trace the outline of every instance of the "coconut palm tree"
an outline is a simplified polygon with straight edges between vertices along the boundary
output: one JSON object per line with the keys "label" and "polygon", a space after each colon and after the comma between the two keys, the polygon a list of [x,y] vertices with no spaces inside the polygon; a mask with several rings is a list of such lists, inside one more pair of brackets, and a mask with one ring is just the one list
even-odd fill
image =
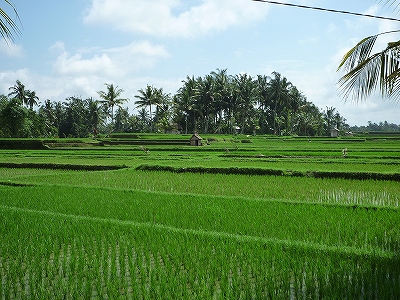
{"label": "coconut palm tree", "polygon": [[154,88],[154,98],[153,102],[156,106],[156,109],[154,119],[154,123],[158,123],[160,119],[167,116],[170,112],[171,96],[169,93],[165,93],[162,88]]}
{"label": "coconut palm tree", "polygon": [[139,94],[140,95],[135,95],[134,97],[140,99],[136,101],[135,102],[136,108],[143,108],[148,106],[149,108],[150,128],[151,132],[153,130],[152,121],[152,105],[157,105],[160,103],[158,102],[159,98],[158,95],[159,91],[155,88],[153,86],[147,85],[145,89],[144,90],[142,89],[138,90]]}
{"label": "coconut palm tree", "polygon": [[109,112],[111,117],[111,123],[114,123],[114,106],[121,107],[123,103],[129,100],[128,98],[120,98],[121,94],[125,91],[124,90],[113,85],[114,84],[109,84],[105,83],[106,88],[107,88],[106,92],[102,91],[97,92],[101,99],[103,99],[99,102],[102,103],[105,108],[110,111]]}
{"label": "coconut palm tree", "polygon": [[11,87],[8,89],[12,91],[8,94],[8,96],[12,96],[20,101],[20,104],[26,104],[26,92],[24,84],[22,84],[20,80],[17,80],[15,85]]}
{"label": "coconut palm tree", "polygon": [[233,76],[227,74],[227,69],[218,69],[210,73],[214,80],[214,106],[217,114],[215,123],[217,127],[215,131],[216,132],[220,133],[223,125],[223,115],[227,121],[228,128],[233,128],[233,117],[235,113],[236,99],[234,95],[235,89],[234,87]]}
{"label": "coconut palm tree", "polygon": [[211,75],[207,75],[203,78],[199,77],[197,81],[198,85],[198,98],[199,106],[203,113],[204,118],[203,122],[204,126],[204,133],[208,133],[208,129],[210,124],[210,115],[215,115],[215,111],[214,94],[215,94],[214,87],[214,79]]}
{"label": "coconut palm tree", "polygon": [[248,130],[253,126],[252,122],[250,121],[254,114],[255,110],[254,111],[255,97],[255,84],[253,83],[253,79],[249,74],[243,73],[245,74],[239,74],[234,77],[234,81],[236,94],[237,98],[236,97],[237,102],[236,106],[236,114],[237,120],[240,120],[241,124],[241,134]]}
{"label": "coconut palm tree", "polygon": [[[382,97],[386,97],[397,101],[400,100],[400,41],[396,41],[388,43],[386,48],[371,55],[371,53],[376,42],[380,36],[400,32],[399,30],[380,33],[364,38],[356,45],[345,54],[339,65],[338,70],[342,70],[346,72],[344,76],[340,78],[338,83],[342,92],[344,99],[351,98],[356,101],[365,99],[373,93],[376,89],[380,90]],[[400,5],[398,0],[385,0],[386,4],[393,7],[398,13],[400,10]]]}
{"label": "coconut palm tree", "polygon": [[[185,131],[187,134],[187,126],[188,122],[187,119],[190,114],[194,115],[193,116],[193,133],[197,132],[197,119],[202,113],[200,109],[199,103],[198,98],[199,100],[199,79],[195,79],[193,75],[192,77],[187,76],[186,79],[182,81],[184,85],[178,91],[175,98],[177,108],[185,113],[185,125],[186,129]],[[196,112],[198,113],[196,116]]]}
{"label": "coconut palm tree", "polygon": [[85,100],[88,110],[88,119],[89,124],[91,127],[92,133],[96,136],[98,135],[99,131],[99,125],[102,123],[103,119],[103,111],[101,107],[100,103],[92,98],[89,98]]}
{"label": "coconut palm tree", "polygon": [[33,110],[33,106],[38,105],[39,97],[37,96],[35,91],[26,90],[25,93],[26,97],[25,100],[25,104],[30,107],[28,108],[31,110]]}
{"label": "coconut palm tree", "polygon": [[270,98],[273,102],[274,126],[273,124],[274,133],[278,133],[277,130],[277,122],[279,117],[277,111],[279,107],[281,110],[290,103],[292,96],[290,91],[293,87],[292,83],[288,81],[286,77],[281,76],[281,74],[277,72],[272,72],[273,77],[270,82]]}
{"label": "coconut palm tree", "polygon": [[[0,9],[0,35],[4,38],[7,43],[10,41],[13,42],[14,40],[14,35],[16,34],[20,34],[20,31],[17,24],[16,23],[1,7]],[[19,16],[15,6],[8,0],[5,0],[6,4],[10,6],[16,15],[16,16],[19,21]]]}

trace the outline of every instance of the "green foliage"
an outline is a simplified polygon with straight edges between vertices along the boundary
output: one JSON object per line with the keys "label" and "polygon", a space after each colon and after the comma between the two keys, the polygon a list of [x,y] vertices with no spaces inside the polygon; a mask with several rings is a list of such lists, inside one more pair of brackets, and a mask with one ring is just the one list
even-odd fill
{"label": "green foliage", "polygon": [[[1,136],[8,137],[32,136],[37,137],[85,137],[118,132],[198,133],[253,134],[297,135],[312,136],[325,135],[330,129],[331,123],[325,119],[319,109],[312,103],[307,101],[305,96],[283,76],[277,72],[272,72],[272,77],[261,75],[253,77],[247,74],[228,75],[226,70],[218,70],[203,77],[187,77],[182,87],[173,95],[164,92],[162,88],[158,88],[149,85],[144,89],[138,91],[136,106],[141,109],[134,115],[129,114],[128,110],[121,105],[130,99],[120,97],[124,90],[112,84],[106,84],[106,91],[98,91],[99,100],[89,98],[84,100],[74,96],[66,98],[64,102],[46,100],[39,108],[37,112],[32,109],[40,103],[35,91],[27,90],[18,79],[8,96],[16,97],[19,105],[12,105],[16,108],[29,108],[29,116],[22,116],[19,112],[12,123],[0,109],[0,121],[8,124]],[[336,113],[335,117],[337,128],[347,130],[345,119]]]}

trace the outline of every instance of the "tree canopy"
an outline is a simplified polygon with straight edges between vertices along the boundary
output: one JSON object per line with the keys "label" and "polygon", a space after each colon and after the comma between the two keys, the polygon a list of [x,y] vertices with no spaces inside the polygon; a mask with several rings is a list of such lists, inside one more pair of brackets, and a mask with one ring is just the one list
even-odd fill
{"label": "tree canopy", "polygon": [[18,80],[10,89],[8,96],[2,95],[0,99],[0,137],[82,137],[113,132],[157,132],[242,134],[310,135],[328,135],[333,127],[343,130],[347,129],[346,120],[332,107],[322,110],[309,101],[286,77],[275,71],[270,76],[262,75],[252,76],[246,73],[231,75],[224,69],[218,69],[204,76],[188,76],[174,95],[164,92],[163,89],[148,85],[143,89],[139,89],[135,97],[136,114],[130,114],[127,107],[122,106],[130,99],[121,97],[124,90],[113,84],[105,84],[107,90],[98,92],[98,99],[71,96],[62,101],[52,101],[48,99],[42,103],[35,91],[28,90],[23,83]]}

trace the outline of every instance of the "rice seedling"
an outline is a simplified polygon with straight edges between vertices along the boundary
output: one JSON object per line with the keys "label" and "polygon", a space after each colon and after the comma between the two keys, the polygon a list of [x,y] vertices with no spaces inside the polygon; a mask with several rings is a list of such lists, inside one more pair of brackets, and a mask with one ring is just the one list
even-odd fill
{"label": "rice seedling", "polygon": [[386,207],[399,207],[400,185],[386,181],[309,178],[243,175],[205,174],[179,173],[142,171],[137,171],[133,169],[125,169],[114,171],[82,172],[61,171],[57,172],[48,172],[42,171],[35,175],[24,176],[12,175],[12,182],[27,184],[57,184],[79,186],[96,186],[118,188],[130,190],[141,190],[158,192],[200,194],[218,196],[235,196],[270,200],[273,199],[289,201],[354,205],[364,205]]}
{"label": "rice seedling", "polygon": [[[399,185],[394,181],[308,178],[304,177],[204,174],[140,171],[133,168],[111,171],[82,171],[0,168],[0,299],[75,299],[79,298],[140,299],[400,299],[400,253]],[[23,162],[94,165],[127,165],[135,167],[144,164],[179,167],[207,166],[275,169],[290,172],[342,170],[346,171],[399,172],[397,141],[382,141],[341,140],[267,139],[263,137],[230,137],[199,149],[183,146],[146,145],[147,155],[138,147],[119,146],[68,149],[2,151],[0,162]],[[252,143],[239,143],[243,139],[249,139]],[[340,152],[347,147],[346,157]]]}
{"label": "rice seedling", "polygon": [[[0,273],[2,280],[0,294],[4,298],[87,298],[96,297],[120,298],[207,299],[215,297],[227,299],[252,298],[256,299],[277,298],[373,298],[389,299],[399,295],[399,269],[395,266],[398,262],[395,258],[389,259],[378,256],[366,256],[353,253],[314,251],[306,248],[302,249],[289,244],[284,246],[270,242],[251,240],[240,240],[233,236],[216,235],[212,238],[206,234],[191,234],[187,232],[169,231],[161,227],[138,227],[131,223],[118,223],[105,219],[83,219],[72,216],[54,215],[50,218],[41,211],[18,211],[2,207],[1,211],[7,213],[9,235],[18,235],[29,245],[24,251],[13,252],[16,246],[10,238],[0,247]],[[12,222],[21,217],[25,223]]]}

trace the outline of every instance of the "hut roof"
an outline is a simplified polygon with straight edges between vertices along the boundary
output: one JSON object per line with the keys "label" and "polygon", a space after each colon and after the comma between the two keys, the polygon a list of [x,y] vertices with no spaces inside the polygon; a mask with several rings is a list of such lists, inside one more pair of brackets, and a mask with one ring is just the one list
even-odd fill
{"label": "hut roof", "polygon": [[195,139],[200,140],[202,140],[202,136],[201,138],[196,132],[195,135],[194,133],[190,139],[191,140]]}

